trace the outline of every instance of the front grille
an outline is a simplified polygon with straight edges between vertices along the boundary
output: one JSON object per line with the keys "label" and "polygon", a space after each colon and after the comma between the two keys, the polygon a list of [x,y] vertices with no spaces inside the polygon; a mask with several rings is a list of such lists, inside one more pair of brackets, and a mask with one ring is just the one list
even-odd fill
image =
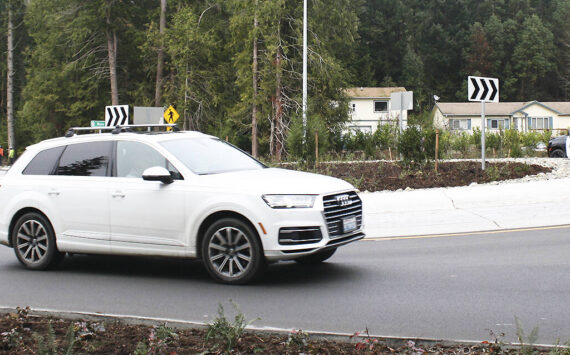
{"label": "front grille", "polygon": [[343,220],[352,216],[356,217],[356,231],[362,227],[362,203],[359,197],[355,191],[350,191],[350,192],[332,195],[324,196],[323,200],[324,204],[324,211],[325,219],[330,238],[333,239],[340,237],[350,232],[345,233],[343,229]]}

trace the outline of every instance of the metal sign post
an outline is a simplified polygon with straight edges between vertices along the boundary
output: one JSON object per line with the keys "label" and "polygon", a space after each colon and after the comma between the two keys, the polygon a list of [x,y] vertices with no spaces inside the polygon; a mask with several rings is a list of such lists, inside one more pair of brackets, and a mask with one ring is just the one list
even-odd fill
{"label": "metal sign post", "polygon": [[485,102],[492,102],[499,103],[499,83],[497,78],[490,78],[470,76],[468,78],[468,100],[481,102],[481,146],[482,166],[482,170],[485,170],[485,129],[486,125],[485,118]]}
{"label": "metal sign post", "polygon": [[485,143],[485,127],[486,129],[485,120],[485,101],[481,101],[481,146],[482,166],[482,170],[485,170],[485,152],[486,148]]}
{"label": "metal sign post", "polygon": [[413,91],[408,91],[406,92],[396,92],[391,94],[390,99],[390,107],[391,105],[390,111],[395,111],[400,110],[399,125],[400,135],[404,129],[403,124],[403,112],[404,110],[408,111],[413,109]]}

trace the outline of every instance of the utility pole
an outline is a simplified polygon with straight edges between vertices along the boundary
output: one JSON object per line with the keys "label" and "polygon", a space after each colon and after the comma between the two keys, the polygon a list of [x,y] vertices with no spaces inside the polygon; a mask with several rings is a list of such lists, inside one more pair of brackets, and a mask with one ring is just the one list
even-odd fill
{"label": "utility pole", "polygon": [[8,139],[8,143],[9,147],[16,148],[15,134],[14,129],[14,121],[13,98],[13,93],[14,89],[13,84],[13,77],[14,71],[13,64],[13,35],[14,37],[13,28],[13,15],[12,10],[8,2],[8,22],[7,45],[7,117]]}

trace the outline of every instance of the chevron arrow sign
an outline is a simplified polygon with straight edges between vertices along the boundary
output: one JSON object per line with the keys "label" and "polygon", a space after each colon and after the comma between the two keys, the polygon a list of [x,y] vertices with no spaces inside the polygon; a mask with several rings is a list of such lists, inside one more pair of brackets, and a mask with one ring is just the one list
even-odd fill
{"label": "chevron arrow sign", "polygon": [[470,76],[468,78],[468,101],[487,102],[492,102],[499,103],[499,80],[496,78],[490,78]]}
{"label": "chevron arrow sign", "polygon": [[105,127],[114,127],[118,125],[128,125],[129,115],[129,109],[128,105],[117,105],[113,106],[106,106],[105,111]]}

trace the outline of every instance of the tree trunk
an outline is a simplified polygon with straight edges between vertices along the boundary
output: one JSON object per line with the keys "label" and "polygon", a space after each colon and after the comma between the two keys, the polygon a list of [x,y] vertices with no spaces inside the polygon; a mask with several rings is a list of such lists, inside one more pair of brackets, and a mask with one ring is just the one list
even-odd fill
{"label": "tree trunk", "polygon": [[256,0],[255,4],[255,8],[253,38],[253,48],[252,81],[253,86],[252,107],[252,129],[251,133],[252,137],[252,153],[253,157],[258,158],[258,146],[257,109],[257,104],[258,82],[258,62],[257,29],[259,25],[258,23],[257,12],[258,1]]}
{"label": "tree trunk", "polygon": [[160,34],[160,46],[158,50],[158,58],[156,78],[155,97],[155,107],[161,107],[162,93],[163,67],[164,65],[164,40],[163,40],[166,24],[166,12],[167,0],[161,0],[160,28],[159,30]]}
{"label": "tree trunk", "polygon": [[273,132],[275,136],[274,140],[275,144],[274,145],[275,149],[274,154],[276,161],[280,162],[282,158],[283,146],[283,114],[282,85],[282,79],[281,66],[282,56],[281,47],[278,45],[277,50],[275,63],[276,71],[276,90],[274,104],[275,115],[274,118],[274,132]]}
{"label": "tree trunk", "polygon": [[111,24],[110,18],[110,14],[108,11],[106,20],[108,27],[106,31],[109,66],[110,81],[111,91],[111,99],[112,105],[119,105],[119,99],[117,77],[117,63],[116,59],[117,53],[117,39],[116,32],[109,28]]}
{"label": "tree trunk", "polygon": [[7,43],[7,117],[8,139],[8,143],[9,147],[17,148],[16,147],[15,135],[14,128],[13,94],[14,89],[13,84],[13,76],[14,72],[13,65],[13,33],[12,10],[8,4],[8,20]]}

